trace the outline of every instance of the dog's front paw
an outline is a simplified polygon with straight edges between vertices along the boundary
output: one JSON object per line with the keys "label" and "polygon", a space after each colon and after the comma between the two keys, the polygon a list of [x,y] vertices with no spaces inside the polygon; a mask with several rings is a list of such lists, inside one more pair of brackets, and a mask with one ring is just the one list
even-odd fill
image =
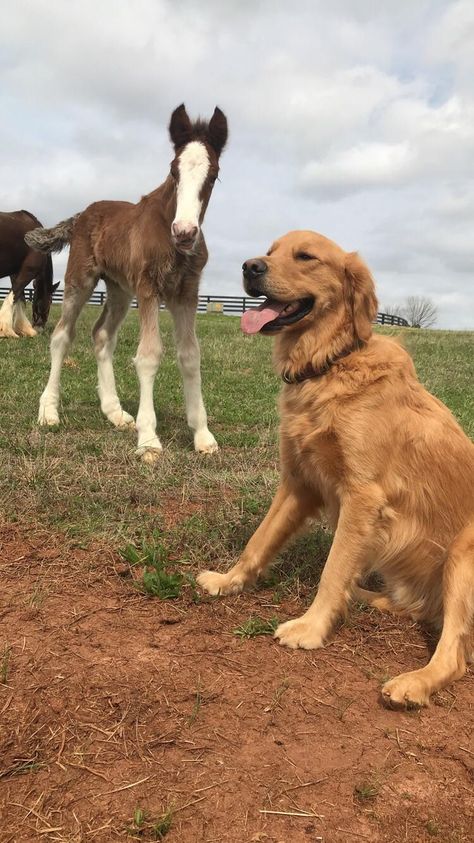
{"label": "dog's front paw", "polygon": [[418,708],[429,705],[430,693],[430,688],[426,678],[420,675],[423,671],[414,671],[402,674],[385,683],[382,689],[382,698],[385,705],[392,708],[400,708],[409,709]]}
{"label": "dog's front paw", "polygon": [[317,649],[324,646],[324,640],[314,620],[305,615],[301,616],[303,617],[288,621],[278,626],[273,636],[278,639],[280,644],[294,649],[298,648],[309,649]]}
{"label": "dog's front paw", "polygon": [[241,575],[229,573],[223,574],[207,570],[200,573],[196,579],[198,584],[206,591],[213,596],[222,595],[239,594],[243,589],[244,585],[244,581]]}

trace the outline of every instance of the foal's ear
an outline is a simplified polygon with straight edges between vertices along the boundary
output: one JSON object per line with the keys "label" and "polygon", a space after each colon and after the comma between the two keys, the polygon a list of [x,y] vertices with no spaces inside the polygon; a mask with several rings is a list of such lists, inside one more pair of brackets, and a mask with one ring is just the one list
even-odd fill
{"label": "foal's ear", "polygon": [[367,266],[357,253],[353,252],[346,255],[345,266],[345,284],[346,296],[356,335],[361,341],[368,341],[372,332],[372,323],[376,318],[378,305],[373,278]]}
{"label": "foal's ear", "polygon": [[174,110],[171,116],[169,127],[169,132],[170,138],[174,146],[175,151],[181,148],[191,140],[192,134],[192,123],[186,111],[185,105],[182,104]]}
{"label": "foal's ear", "polygon": [[220,108],[216,106],[212,117],[209,123],[209,141],[219,157],[226,143],[228,136],[228,131],[227,118]]}
{"label": "foal's ear", "polygon": [[58,282],[52,285],[52,293],[53,293],[59,288],[60,284],[59,280]]}

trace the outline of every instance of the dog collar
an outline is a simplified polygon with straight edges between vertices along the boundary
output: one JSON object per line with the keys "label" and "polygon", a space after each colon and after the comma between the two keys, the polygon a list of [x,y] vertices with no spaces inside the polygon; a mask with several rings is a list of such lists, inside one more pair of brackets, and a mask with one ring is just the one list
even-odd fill
{"label": "dog collar", "polygon": [[321,367],[315,368],[312,364],[308,363],[304,368],[295,374],[291,374],[287,371],[282,372],[282,379],[287,384],[298,384],[308,379],[315,379],[327,374],[334,364],[343,358],[349,355],[353,352],[362,348],[364,343],[359,340],[357,342],[334,357],[329,359]]}

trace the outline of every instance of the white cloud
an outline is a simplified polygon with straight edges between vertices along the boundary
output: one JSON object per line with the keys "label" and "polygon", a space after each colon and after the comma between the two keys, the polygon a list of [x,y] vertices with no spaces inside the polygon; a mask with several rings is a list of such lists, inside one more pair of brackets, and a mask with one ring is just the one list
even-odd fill
{"label": "white cloud", "polygon": [[[379,281],[382,300],[394,300],[411,293],[433,296],[439,307],[442,326],[474,327],[471,245],[474,225],[474,181],[471,174],[474,149],[474,8],[471,2],[439,0],[386,0],[378,5],[369,0],[297,0],[292,4],[279,0],[133,0],[69,3],[58,0],[17,0],[3,17],[0,35],[1,109],[10,118],[0,124],[2,208],[29,207],[48,225],[103,197],[136,200],[165,178],[171,155],[166,129],[171,110],[184,99],[191,114],[211,115],[216,102],[228,113],[231,137],[205,223],[211,257],[202,284],[207,292],[241,292],[240,265],[246,257],[264,252],[271,241],[289,228],[316,228],[349,248],[360,248]],[[64,271],[63,256],[55,258],[56,275]]]}

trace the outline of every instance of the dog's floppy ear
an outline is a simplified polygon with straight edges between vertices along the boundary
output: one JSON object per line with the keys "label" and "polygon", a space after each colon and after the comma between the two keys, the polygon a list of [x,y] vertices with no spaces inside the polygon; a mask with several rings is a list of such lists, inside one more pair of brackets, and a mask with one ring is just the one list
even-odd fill
{"label": "dog's floppy ear", "polygon": [[169,132],[170,138],[174,146],[176,152],[190,141],[192,136],[192,123],[186,111],[185,105],[181,104],[172,113],[169,125]]}
{"label": "dog's floppy ear", "polygon": [[377,315],[378,302],[375,293],[374,281],[368,267],[355,251],[346,255],[345,266],[345,284],[348,302],[353,322],[355,334],[362,341],[367,341],[370,337],[372,330],[372,323]]}

